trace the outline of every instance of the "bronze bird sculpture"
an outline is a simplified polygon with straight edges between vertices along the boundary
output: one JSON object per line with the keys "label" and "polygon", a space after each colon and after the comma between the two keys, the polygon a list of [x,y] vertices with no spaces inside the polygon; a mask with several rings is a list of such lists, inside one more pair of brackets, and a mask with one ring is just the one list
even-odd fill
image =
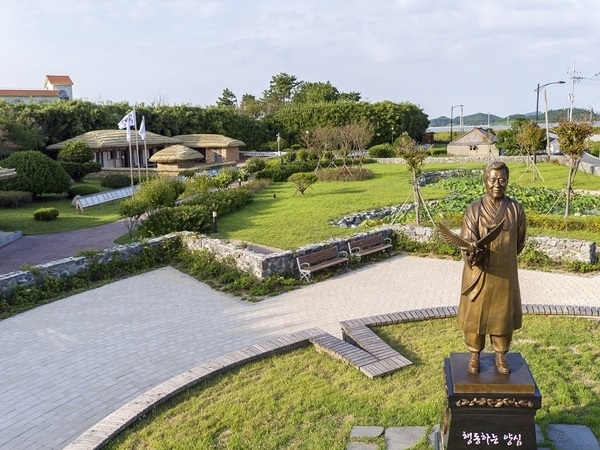
{"label": "bronze bird sculpture", "polygon": [[493,228],[490,232],[475,242],[467,240],[452,231],[443,224],[436,224],[441,234],[447,242],[469,252],[474,252],[478,250],[484,250],[485,246],[497,238],[502,229],[505,219],[503,219],[500,223]]}

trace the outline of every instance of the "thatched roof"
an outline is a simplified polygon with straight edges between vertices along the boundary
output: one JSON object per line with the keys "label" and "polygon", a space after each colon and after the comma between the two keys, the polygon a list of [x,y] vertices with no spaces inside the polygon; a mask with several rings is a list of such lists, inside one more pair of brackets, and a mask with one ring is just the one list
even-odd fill
{"label": "thatched roof", "polygon": [[[68,142],[77,141],[83,141],[93,150],[120,148],[129,148],[126,130],[94,130],[59,143],[53,144],[47,147],[48,150],[61,150]],[[180,144],[181,140],[164,136],[150,132],[146,132],[146,145],[148,146]],[[135,142],[135,131],[131,129],[131,138],[132,146]],[[138,145],[143,146],[144,143],[138,135]]]}
{"label": "thatched roof", "polygon": [[180,135],[174,136],[174,139],[179,139],[183,145],[193,148],[217,148],[219,149],[231,147],[240,147],[245,146],[245,143],[239,140],[217,134],[187,134],[185,135]]}
{"label": "thatched roof", "polygon": [[15,169],[9,169],[1,168],[0,166],[0,180],[12,178],[16,176],[17,176]]}
{"label": "thatched roof", "polygon": [[456,139],[447,145],[457,145],[461,146],[468,145],[489,145],[494,144],[497,140],[496,135],[479,127],[475,127],[471,131]]}
{"label": "thatched roof", "polygon": [[150,157],[149,161],[156,163],[173,163],[181,161],[199,160],[203,160],[203,155],[199,152],[183,145],[176,144],[159,151]]}

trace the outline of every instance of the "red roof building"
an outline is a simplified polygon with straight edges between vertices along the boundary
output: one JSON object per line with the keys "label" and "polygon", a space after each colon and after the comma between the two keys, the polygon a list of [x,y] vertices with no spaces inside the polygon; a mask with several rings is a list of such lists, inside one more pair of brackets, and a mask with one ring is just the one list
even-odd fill
{"label": "red roof building", "polygon": [[62,100],[72,100],[73,96],[72,89],[73,83],[69,76],[65,75],[46,75],[44,85],[44,89],[0,89],[0,99],[12,102],[46,102]]}

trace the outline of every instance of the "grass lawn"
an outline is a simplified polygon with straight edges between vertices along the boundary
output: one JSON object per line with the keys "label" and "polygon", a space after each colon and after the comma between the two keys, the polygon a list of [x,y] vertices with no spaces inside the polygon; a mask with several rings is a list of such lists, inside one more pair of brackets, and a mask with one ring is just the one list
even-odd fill
{"label": "grass lawn", "polygon": [[[32,204],[18,208],[3,208],[0,214],[0,230],[7,231],[16,231],[20,230],[27,235],[52,233],[72,230],[89,228],[113,222],[119,219],[118,208],[118,202],[111,202],[85,209],[83,213],[78,213],[75,207],[71,205],[72,200],[63,195],[44,195],[36,199]],[[35,221],[32,214],[38,208],[54,207],[60,212],[57,219],[53,221]],[[102,190],[106,190],[100,187],[98,179],[90,179],[78,184],[90,185]]]}
{"label": "grass lawn", "polygon": [[[351,182],[318,182],[303,195],[296,193],[292,183],[275,183],[258,194],[252,204],[233,214],[219,219],[218,226],[218,237],[256,243],[288,250],[292,250],[309,243],[319,242],[337,236],[346,236],[356,233],[357,229],[345,229],[329,226],[330,221],[351,213],[386,206],[401,204],[407,200],[412,188],[409,182],[411,176],[405,165],[391,164],[370,164],[366,166],[376,174],[371,180]],[[538,167],[545,180],[532,180],[530,173],[526,173],[517,183],[523,186],[533,186],[563,189],[567,175],[567,168],[558,164],[540,163]],[[478,163],[456,164],[435,163],[424,165],[424,171],[448,170],[454,168],[483,169],[485,164]],[[581,173],[576,177],[574,189],[598,189],[600,183],[597,177]],[[443,198],[447,192],[427,185],[422,190],[422,195],[426,200]],[[525,170],[524,164],[508,164],[511,171],[511,183],[515,183]],[[567,233],[571,237],[578,238],[574,234]],[[585,233],[586,239],[593,237]],[[600,236],[596,236],[596,240],[600,240]]]}
{"label": "grass lawn", "polygon": [[[433,426],[440,423],[444,404],[443,360],[452,352],[466,352],[455,318],[379,327],[375,330],[382,338],[412,361],[413,365],[386,377],[371,380],[355,369],[309,347],[255,362],[209,380],[170,401],[120,435],[106,448],[111,449],[190,449],[345,449],[349,441],[351,428],[356,425],[399,426]],[[536,422],[544,428],[551,423],[581,424],[590,427],[596,436],[600,436],[600,325],[595,321],[579,318],[548,316],[524,316],[524,328],[516,332],[511,350],[522,354],[528,363],[543,397],[543,404],[536,416]],[[375,443],[383,450],[383,438],[364,440]],[[423,442],[416,449],[429,449],[428,443]]]}

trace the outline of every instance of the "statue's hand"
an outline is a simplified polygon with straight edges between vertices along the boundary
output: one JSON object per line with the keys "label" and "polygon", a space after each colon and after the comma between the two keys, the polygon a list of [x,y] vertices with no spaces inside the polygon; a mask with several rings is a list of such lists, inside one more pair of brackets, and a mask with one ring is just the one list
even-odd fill
{"label": "statue's hand", "polygon": [[476,265],[481,262],[485,254],[485,250],[481,248],[475,246],[467,248],[460,248],[463,253],[464,257],[468,264],[472,267]]}

